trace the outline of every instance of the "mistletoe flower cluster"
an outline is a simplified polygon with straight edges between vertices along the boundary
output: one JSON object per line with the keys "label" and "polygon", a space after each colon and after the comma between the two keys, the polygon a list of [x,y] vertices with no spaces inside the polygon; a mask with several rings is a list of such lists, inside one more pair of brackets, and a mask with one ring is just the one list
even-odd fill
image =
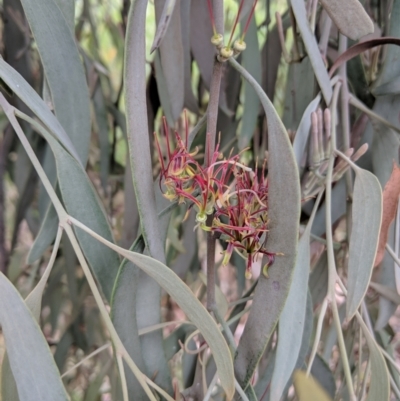
{"label": "mistletoe flower cluster", "polygon": [[[213,154],[207,156],[210,162],[208,167],[204,167],[196,160],[197,150],[190,152],[187,147],[188,141],[188,131],[187,127],[185,141],[175,132],[176,142],[175,150],[171,150],[168,129],[164,122],[167,152],[167,160],[164,159],[160,144],[156,136],[156,142],[161,166],[160,183],[164,184],[164,196],[171,201],[176,201],[180,204],[189,203],[189,210],[194,208],[196,212],[196,220],[199,227],[206,231],[219,233],[221,239],[227,241],[227,248],[224,252],[223,265],[227,265],[234,250],[247,259],[246,270],[246,277],[250,278],[252,265],[258,255],[263,254],[267,255],[268,261],[262,272],[267,275],[267,267],[273,263],[275,254],[266,251],[265,246],[268,234],[268,182],[264,176],[265,165],[262,170],[261,179],[249,168],[239,163],[239,154],[224,158],[217,145]],[[213,218],[207,219],[208,215]]]}

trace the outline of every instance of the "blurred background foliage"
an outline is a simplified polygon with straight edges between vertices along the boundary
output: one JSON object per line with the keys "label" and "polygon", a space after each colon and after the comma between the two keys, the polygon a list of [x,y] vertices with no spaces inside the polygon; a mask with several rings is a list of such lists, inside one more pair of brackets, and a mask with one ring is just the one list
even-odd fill
{"label": "blurred background foliage", "polygon": [[[90,99],[90,141],[86,171],[100,198],[116,242],[126,249],[131,246],[139,232],[139,218],[128,160],[123,83],[124,50],[129,0],[56,0],[59,7],[74,7],[74,17],[70,21],[85,70]],[[43,296],[40,324],[72,401],[122,400],[118,369],[107,346],[85,362],[84,357],[108,343],[109,337],[85,278],[68,240],[64,237]],[[170,23],[181,30],[178,36],[167,39],[179,42],[178,50],[150,53],[156,30],[156,11],[152,1],[148,4],[146,22],[146,79],[147,115],[153,162],[153,178],[158,177],[160,167],[153,141],[153,131],[161,136],[162,116],[166,116],[169,126],[182,134],[184,130],[183,108],[187,110],[190,131],[207,111],[214,53],[210,40],[212,30],[205,0],[176,0],[180,17]],[[0,269],[25,298],[38,282],[49,260],[56,227],[50,217],[49,200],[23,148],[19,143],[5,115],[0,114]],[[247,50],[237,59],[262,86],[282,119],[292,141],[300,128],[309,132],[311,113],[325,102],[319,100],[309,107],[319,90],[314,71],[299,32],[293,33],[293,17],[285,0],[259,0],[246,38]],[[349,91],[365,105],[364,110],[350,101],[349,118],[351,147],[357,149],[366,142],[370,149],[358,162],[359,166],[375,173],[383,189],[391,173],[393,160],[398,161],[400,124],[399,119],[400,102],[398,48],[375,47],[353,58],[347,65]],[[243,151],[242,160],[251,166],[268,156],[267,126],[258,95],[228,63],[225,68],[219,105],[218,129],[221,133],[221,148],[225,153]],[[54,105],[36,43],[19,0],[3,0],[1,4],[2,24],[0,45],[3,57],[42,97],[52,110]],[[399,302],[400,274],[390,255],[386,255],[374,272],[365,300],[377,342],[397,363],[400,343]],[[166,263],[187,283],[201,301],[205,299],[205,234],[194,230],[194,215],[183,222],[184,206],[174,209],[166,224]],[[170,374],[148,370],[149,376],[161,382],[171,376],[175,392],[183,391],[187,399],[201,399],[203,392],[192,391],[195,384],[210,383],[216,370],[209,353],[202,354],[205,360],[182,349],[181,345],[194,330],[191,326],[172,324],[163,328],[163,343]],[[328,281],[324,205],[323,199],[311,231],[309,291],[303,340],[296,367],[304,367],[311,350],[320,309],[327,292]],[[238,303],[238,299],[250,297],[259,274],[261,260],[257,262],[251,282],[244,279],[245,262],[235,254],[229,266],[219,269],[217,299],[224,316],[241,318],[230,326],[238,341],[246,323],[245,303]],[[332,399],[349,399],[332,316],[329,311],[323,321],[321,342],[311,372]],[[349,218],[345,178],[334,184],[332,196],[332,217],[336,262],[341,278],[347,278]],[[343,325],[343,333],[359,401],[368,394],[370,366],[357,323],[353,320]],[[337,59],[340,47],[338,30],[318,2],[311,0],[305,2],[308,20],[315,16],[315,36],[327,68]],[[374,23],[375,31],[370,37],[400,36],[400,0],[367,0],[361,2]],[[277,336],[275,332],[262,357],[252,383],[258,400],[268,400],[273,371]],[[47,143],[27,124],[22,127],[49,176],[54,176],[54,165]],[[310,172],[311,146],[307,142],[296,156],[303,185],[303,202],[311,195],[305,188]],[[161,313],[163,322],[181,320],[186,317],[169,296],[162,292]],[[225,37],[230,33],[238,10],[238,1],[225,0]],[[388,363],[393,399],[400,399],[399,367]],[[15,107],[32,116],[30,108],[3,82],[3,91]],[[293,60],[289,64],[283,55],[276,20],[276,12],[281,14],[284,45]],[[314,199],[302,203],[301,232],[305,228],[314,205]],[[128,376],[130,400],[145,399],[141,393],[134,395],[138,384]],[[388,240],[398,252],[398,223],[390,231]],[[204,152],[205,127],[202,126],[194,142]],[[297,399],[290,380],[284,390],[283,399]],[[338,289],[339,314],[343,322],[345,317],[344,298]],[[337,125],[338,148],[343,150],[342,125]],[[11,401],[6,394],[3,370],[2,401]],[[223,393],[220,388],[213,396],[213,400],[223,400]],[[221,263],[222,244],[218,244],[217,264]],[[0,361],[5,348],[0,334]],[[145,360],[150,348],[142,343]],[[139,329],[147,326],[142,315]],[[136,327],[121,327],[122,332]],[[124,311],[136,306],[126,304]],[[344,112],[339,104],[339,118]],[[145,309],[135,311],[145,316]],[[376,113],[385,120],[379,122]],[[81,365],[70,371],[81,360]]]}

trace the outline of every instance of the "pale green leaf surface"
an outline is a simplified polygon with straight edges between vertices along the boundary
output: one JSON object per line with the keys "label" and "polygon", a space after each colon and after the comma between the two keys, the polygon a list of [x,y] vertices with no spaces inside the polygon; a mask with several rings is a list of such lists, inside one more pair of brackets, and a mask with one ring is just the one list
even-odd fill
{"label": "pale green leaf surface", "polygon": [[[147,0],[137,0],[131,4],[128,19],[125,48],[125,63],[124,67],[125,97],[127,124],[127,134],[131,168],[133,181],[140,218],[141,231],[150,256],[164,263],[165,261],[163,234],[157,212],[156,198],[153,185],[152,166],[147,116],[146,83],[145,31],[146,19]],[[139,329],[143,327],[142,324],[153,325],[161,322],[160,304],[161,290],[156,281],[144,274],[138,272],[139,279],[136,296],[136,316]],[[166,390],[172,393],[172,387],[167,362],[162,344],[162,333],[155,332],[145,336],[141,340],[143,354],[149,355],[145,361],[146,366],[150,376],[155,376],[155,382]],[[168,38],[164,36],[163,45]]]}
{"label": "pale green leaf surface", "polygon": [[25,80],[22,76],[1,58],[0,59],[0,76],[4,81],[13,91],[35,114],[48,128],[50,131],[63,145],[77,160],[80,160],[77,152],[71,140],[57,119],[45,103],[30,85]]}
{"label": "pale green leaf surface", "polygon": [[290,2],[296,19],[297,25],[300,31],[305,46],[315,75],[326,103],[329,104],[332,96],[332,90],[328,73],[326,69],[315,37],[310,27],[306,13],[305,4],[303,0],[291,0]]}
{"label": "pale green leaf surface", "polygon": [[0,321],[12,372],[16,382],[20,401],[60,401],[69,399],[66,393],[46,340],[43,335],[40,328],[23,300],[15,288],[4,275],[0,273],[0,302],[2,306],[0,310]]}
{"label": "pale green leaf surface", "polygon": [[[244,82],[244,98],[242,122],[238,143],[239,149],[245,148],[249,143],[253,136],[256,126],[259,113],[260,103],[257,93],[248,82]],[[257,35],[257,28],[254,17],[253,15],[246,37],[247,45],[246,49],[243,53],[242,58],[243,65],[259,84],[261,83],[261,57]]]}
{"label": "pale green leaf surface", "polygon": [[2,400],[15,401],[19,401],[18,392],[14,378],[12,373],[8,356],[7,352],[5,352],[3,358],[1,369],[1,386],[0,391],[1,389],[1,395],[0,399]]}
{"label": "pale green leaf surface", "polygon": [[373,336],[372,336],[363,320],[358,316],[358,321],[362,329],[368,345],[371,368],[371,378],[370,380],[367,401],[374,401],[378,400],[383,401],[390,401],[390,387],[389,374],[385,360]]}
{"label": "pale green leaf surface", "polygon": [[192,56],[190,46],[190,24],[191,0],[180,1],[180,8],[181,30],[183,51],[184,65],[184,106],[193,112],[197,114],[199,113],[198,103],[192,89]]}
{"label": "pale green leaf surface", "polygon": [[202,0],[191,0],[190,36],[192,53],[195,60],[197,62],[201,77],[204,82],[206,89],[210,88],[215,53],[215,49],[210,40],[213,35],[213,32],[206,1]]}
{"label": "pale green leaf surface", "polygon": [[294,374],[294,385],[296,393],[298,397],[299,401],[311,401],[309,400],[318,401],[330,401],[332,400],[325,391],[312,376],[307,376],[305,372],[298,369]]}
{"label": "pale green leaf surface", "polygon": [[55,0],[21,0],[22,4],[36,42],[43,65],[44,71],[50,88],[56,116],[73,143],[84,166],[88,156],[91,130],[89,92],[83,67],[70,25],[70,21],[67,22],[63,13]]}
{"label": "pale green leaf surface", "polygon": [[362,5],[359,0],[337,0],[333,1],[329,0],[320,0],[322,6],[334,22],[342,34],[353,40],[357,40],[370,33],[374,32],[374,24]]}
{"label": "pale green leaf surface", "polygon": [[269,154],[268,163],[268,173],[269,199],[268,204],[270,221],[267,248],[268,252],[283,252],[284,256],[276,256],[274,264],[268,269],[269,277],[260,276],[249,317],[239,344],[235,362],[235,370],[238,381],[244,388],[249,383],[259,360],[276,325],[287,297],[291,281],[297,250],[300,210],[300,188],[296,163],[293,151],[286,131],[272,104],[258,83],[235,60],[229,59],[230,64],[242,74],[245,79],[252,85],[259,97],[267,117]]}
{"label": "pale green leaf surface", "polygon": [[280,399],[296,365],[302,343],[302,334],[305,327],[306,311],[308,287],[308,282],[310,267],[310,226],[308,226],[304,232],[299,242],[298,248],[298,252],[291,285],[287,299],[279,320],[278,343],[277,347],[274,372],[272,377],[271,386],[271,399],[276,401]]}
{"label": "pale green leaf surface", "polygon": [[117,246],[98,235],[94,232],[74,221],[76,226],[88,232],[98,240],[124,257],[132,262],[157,282],[176,302],[184,312],[189,319],[197,326],[211,350],[217,367],[218,374],[221,384],[225,391],[229,400],[231,400],[235,391],[234,386],[234,377],[232,359],[228,346],[224,339],[220,330],[211,316],[185,283],[170,269],[162,263],[148,256],[126,250]]}
{"label": "pale green leaf surface", "polygon": [[[172,12],[170,16],[170,22],[168,29],[164,34],[164,37],[159,49],[161,65],[165,79],[165,83],[168,95],[170,108],[174,122],[178,119],[183,109],[184,97],[184,59],[182,39],[180,12],[180,0],[177,0],[176,6],[172,8]],[[172,0],[155,0],[156,19],[158,20],[157,27],[164,22],[160,20],[165,9]]]}
{"label": "pale green leaf surface", "polygon": [[73,31],[74,33],[74,27],[75,7],[75,1],[73,0],[55,0],[56,3],[62,12],[67,23],[72,33]]}
{"label": "pale green leaf surface", "polygon": [[128,142],[133,181],[141,220],[141,227],[145,242],[151,255],[161,261],[165,261],[164,249],[158,226],[155,196],[153,186],[152,168],[148,127],[147,117],[146,94],[145,22],[146,18],[147,0],[136,0],[131,6],[128,18],[128,22],[125,53],[125,71],[124,76]]}
{"label": "pale green leaf surface", "polygon": [[382,214],[382,191],[378,179],[371,173],[366,170],[357,168],[353,194],[352,221],[352,228],[349,246],[348,279],[347,316],[348,320],[353,317],[366,293],[371,276],[377,248],[378,244]]}

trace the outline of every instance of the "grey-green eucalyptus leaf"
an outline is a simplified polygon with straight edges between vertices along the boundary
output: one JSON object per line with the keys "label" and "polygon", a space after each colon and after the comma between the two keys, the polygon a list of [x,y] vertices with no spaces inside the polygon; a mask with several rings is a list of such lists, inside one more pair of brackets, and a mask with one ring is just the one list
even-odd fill
{"label": "grey-green eucalyptus leaf", "polygon": [[71,28],[59,6],[55,0],[20,0],[23,6],[39,51],[47,81],[49,85],[54,106],[55,114],[74,145],[84,166],[88,156],[91,128],[90,115],[89,90],[87,85],[83,67]]}
{"label": "grey-green eucalyptus leaf", "polygon": [[[244,85],[244,104],[241,129],[238,142],[239,149],[245,148],[249,143],[253,136],[259,114],[260,102],[257,94],[249,83],[245,82]],[[259,49],[257,34],[257,28],[254,15],[250,24],[246,38],[248,44],[242,55],[243,65],[260,85],[262,79],[261,74],[261,55]]]}
{"label": "grey-green eucalyptus leaf", "polygon": [[42,224],[38,233],[31,247],[27,257],[27,263],[31,264],[38,260],[43,254],[53,240],[55,236],[57,229],[59,219],[52,203],[48,208],[47,212],[44,217]]}
{"label": "grey-green eucalyptus leaf", "polygon": [[197,114],[199,113],[198,103],[193,93],[192,86],[192,58],[190,46],[190,20],[191,4],[191,0],[180,1],[180,14],[181,24],[182,40],[184,63],[184,106],[193,112]]}
{"label": "grey-green eucalyptus leaf", "polygon": [[[58,141],[39,125],[34,122],[33,123],[46,140],[50,146],[55,158],[56,162],[58,182],[63,201],[67,212],[94,229],[107,239],[113,241],[112,233],[104,210],[94,188],[81,164],[75,159],[62,147]],[[107,300],[110,300],[113,285],[117,272],[117,268],[120,262],[115,253],[105,249],[99,244],[86,234],[78,233],[77,238],[88,261],[100,285],[101,289]]]}
{"label": "grey-green eucalyptus leaf", "polygon": [[40,328],[31,314],[27,306],[15,288],[1,272],[0,275],[0,302],[2,306],[0,310],[0,321],[12,372],[16,382],[20,401],[40,401],[69,400],[46,340],[43,335]]}
{"label": "grey-green eucalyptus leaf", "polygon": [[[180,0],[175,0],[176,4],[172,11],[170,18],[171,22],[167,31],[165,32],[164,37],[159,49],[161,65],[165,79],[166,87],[169,99],[169,103],[174,123],[179,117],[183,108],[185,87],[184,89],[184,60],[180,13]],[[158,21],[158,25],[163,22],[160,19],[165,8],[170,0],[155,0],[156,17]]]}
{"label": "grey-green eucalyptus leaf", "polygon": [[364,169],[356,168],[356,174],[353,194],[352,221],[352,228],[349,246],[348,279],[347,316],[348,320],[353,317],[366,293],[371,276],[378,244],[382,214],[382,191],[378,180],[375,175]]}
{"label": "grey-green eucalyptus leaf", "polygon": [[267,248],[268,252],[283,252],[284,256],[277,256],[274,263],[269,269],[269,279],[262,275],[256,288],[253,303],[244,332],[240,340],[235,361],[235,370],[238,381],[244,388],[248,385],[260,358],[276,325],[287,297],[291,281],[297,250],[300,209],[300,189],[298,173],[295,158],[288,135],[274,107],[258,83],[234,60],[230,59],[231,65],[240,72],[245,79],[252,85],[259,97],[267,117],[268,131],[268,174],[269,196],[268,205],[270,221]]}
{"label": "grey-green eucalyptus leaf", "polygon": [[131,6],[129,13],[125,51],[125,71],[124,75],[125,83],[125,94],[128,142],[133,181],[141,220],[141,227],[145,242],[151,255],[161,261],[165,260],[164,250],[159,231],[153,182],[147,115],[146,97],[145,44],[145,27],[147,0],[136,0]]}
{"label": "grey-green eucalyptus leaf", "polygon": [[310,267],[310,225],[308,225],[299,242],[297,258],[294,270],[292,281],[287,299],[279,320],[278,343],[276,352],[275,367],[271,383],[270,396],[272,400],[278,400],[280,399],[296,365],[302,343],[302,334],[305,328],[306,316],[306,309],[308,289],[308,282]]}
{"label": "grey-green eucalyptus leaf", "polygon": [[337,0],[333,1],[327,0],[320,0],[321,4],[334,22],[342,34],[353,40],[357,40],[370,33],[374,32],[374,24],[362,5],[359,0]]}
{"label": "grey-green eucalyptus leaf", "polygon": [[22,76],[1,58],[0,59],[0,76],[4,81],[13,91],[35,114],[47,127],[50,131],[77,160],[80,160],[74,145],[62,126],[46,104],[29,84],[25,80]]}
{"label": "grey-green eucalyptus leaf", "polygon": [[296,19],[297,25],[299,29],[313,69],[322,93],[326,104],[329,104],[332,96],[332,90],[328,73],[326,69],[315,37],[310,27],[306,12],[305,4],[303,0],[290,0],[291,6]]}
{"label": "grey-green eucalyptus leaf", "polygon": [[106,240],[91,230],[74,220],[74,225],[87,232],[99,241],[104,244],[135,264],[144,272],[155,280],[176,302],[188,317],[197,327],[210,348],[216,364],[219,378],[222,386],[226,393],[228,400],[231,400],[235,392],[234,377],[232,358],[229,348],[220,330],[211,316],[186,284],[169,268],[164,264],[148,256],[123,249]]}
{"label": "grey-green eucalyptus leaf", "polygon": [[215,53],[215,49],[211,42],[211,38],[213,34],[212,28],[206,1],[202,0],[192,0],[191,3],[190,37],[193,56],[198,65],[201,77],[205,85],[206,89],[210,88],[211,79],[213,68]]}

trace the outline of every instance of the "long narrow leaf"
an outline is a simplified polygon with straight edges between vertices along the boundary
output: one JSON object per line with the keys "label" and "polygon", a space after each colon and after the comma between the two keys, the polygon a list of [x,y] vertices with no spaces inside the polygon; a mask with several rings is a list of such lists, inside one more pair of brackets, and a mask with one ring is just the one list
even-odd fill
{"label": "long narrow leaf", "polygon": [[357,40],[362,37],[374,31],[374,25],[371,19],[366,12],[359,0],[337,0],[333,1],[325,0],[321,0],[321,4],[339,29],[341,33],[353,40]]}
{"label": "long narrow leaf", "polygon": [[306,310],[308,287],[308,280],[310,268],[310,226],[308,226],[300,239],[297,259],[294,271],[292,283],[289,294],[281,314],[279,323],[278,344],[276,354],[274,373],[272,377],[270,399],[279,401],[296,365],[302,343],[302,335],[305,328]]}
{"label": "long narrow leaf", "polygon": [[231,65],[252,85],[259,97],[267,117],[268,131],[268,144],[269,148],[268,171],[269,199],[268,203],[270,224],[269,228],[267,248],[269,252],[282,252],[285,256],[277,256],[274,263],[269,270],[269,278],[261,276],[255,292],[252,308],[243,334],[239,344],[235,361],[235,370],[240,384],[245,388],[248,384],[260,358],[276,325],[287,297],[291,281],[297,250],[300,209],[300,188],[295,157],[285,128],[272,104],[258,83],[235,60],[230,59]]}
{"label": "long narrow leaf", "polygon": [[382,191],[378,179],[371,173],[366,170],[357,168],[353,196],[353,201],[352,216],[353,220],[349,248],[348,283],[347,318],[353,317],[366,293],[371,276],[378,244],[381,220],[382,216]]}
{"label": "long narrow leaf", "polygon": [[0,322],[5,340],[9,360],[12,372],[16,382],[20,401],[42,401],[66,400],[70,399],[66,393],[46,340],[24,301],[14,287],[1,272],[0,275]]}
{"label": "long narrow leaf", "polygon": [[80,160],[77,152],[70,138],[66,133],[64,129],[60,124],[56,117],[52,113],[46,104],[35,91],[18,72],[9,65],[0,57],[0,76],[9,87],[35,114],[48,128],[50,131],[73,156],[78,160]]}
{"label": "long narrow leaf", "polygon": [[78,49],[75,43],[73,33],[63,13],[55,0],[22,0],[21,2],[30,25],[39,51],[47,81],[49,85],[56,116],[74,144],[81,161],[85,166],[88,155],[91,129],[90,115],[89,92]]}

